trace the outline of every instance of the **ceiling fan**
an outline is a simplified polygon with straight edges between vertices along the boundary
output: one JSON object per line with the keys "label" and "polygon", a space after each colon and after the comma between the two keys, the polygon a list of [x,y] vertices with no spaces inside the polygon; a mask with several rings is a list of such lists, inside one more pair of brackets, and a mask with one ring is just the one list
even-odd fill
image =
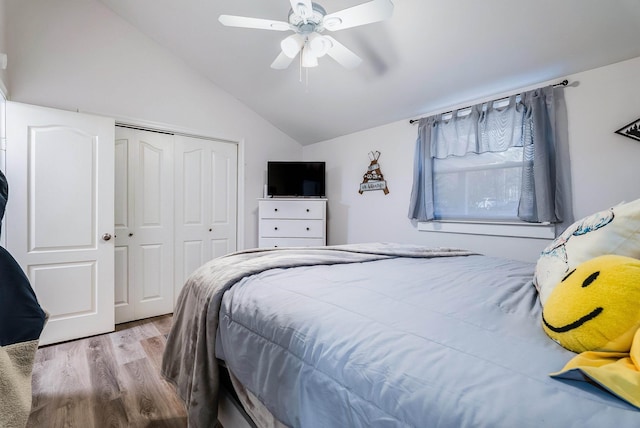
{"label": "ceiling fan", "polygon": [[279,31],[293,31],[294,33],[282,40],[281,47],[282,51],[270,66],[275,69],[284,69],[288,67],[296,56],[301,53],[301,67],[314,67],[318,65],[318,58],[328,55],[347,69],[352,69],[358,66],[362,61],[360,57],[330,36],[320,34],[327,30],[331,32],[381,21],[389,18],[392,14],[394,5],[391,0],[374,0],[333,13],[327,14],[324,8],[311,0],[290,0],[291,6],[287,22],[239,16],[225,15],[220,15],[219,20],[225,26],[261,29]]}

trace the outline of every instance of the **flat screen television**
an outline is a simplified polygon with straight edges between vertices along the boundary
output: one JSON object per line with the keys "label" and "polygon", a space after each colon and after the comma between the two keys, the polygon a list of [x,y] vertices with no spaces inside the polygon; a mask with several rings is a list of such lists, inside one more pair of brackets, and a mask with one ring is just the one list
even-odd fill
{"label": "flat screen television", "polygon": [[267,164],[267,195],[271,197],[325,197],[325,162],[315,161],[269,161]]}

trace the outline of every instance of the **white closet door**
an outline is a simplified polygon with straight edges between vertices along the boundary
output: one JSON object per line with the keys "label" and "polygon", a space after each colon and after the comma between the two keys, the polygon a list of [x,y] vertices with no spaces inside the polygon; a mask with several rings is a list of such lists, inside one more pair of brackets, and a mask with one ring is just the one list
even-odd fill
{"label": "white closet door", "polygon": [[134,213],[134,192],[133,180],[130,176],[129,156],[130,148],[134,143],[130,140],[129,135],[123,135],[123,129],[116,127],[115,150],[115,208],[114,212],[115,230],[115,319],[117,324],[135,319],[133,292],[129,285],[134,284],[134,270],[130,268],[130,257],[133,257],[130,248],[131,238],[128,233],[133,234],[135,227],[133,223]]}
{"label": "white closet door", "polygon": [[213,258],[235,251],[237,247],[237,144],[175,135],[176,161],[175,165],[176,179],[176,264],[175,295],[176,299],[186,279],[194,270]]}
{"label": "white closet door", "polygon": [[174,225],[173,148],[173,135],[116,127],[116,202],[115,206],[116,236],[116,323],[169,313],[173,311],[173,229]]}
{"label": "white closet door", "polygon": [[10,188],[5,227],[7,248],[17,260],[27,275],[42,307],[49,312],[50,317],[41,336],[41,344],[48,344],[106,332],[114,330],[114,243],[113,236],[114,188],[114,121],[107,118],[9,102],[6,107],[7,133],[6,174]]}

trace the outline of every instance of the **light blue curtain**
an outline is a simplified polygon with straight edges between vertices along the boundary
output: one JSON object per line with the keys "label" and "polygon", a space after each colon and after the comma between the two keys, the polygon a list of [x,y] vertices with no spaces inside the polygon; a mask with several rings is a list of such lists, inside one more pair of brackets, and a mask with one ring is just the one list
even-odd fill
{"label": "light blue curtain", "polygon": [[436,121],[435,117],[421,118],[418,124],[418,136],[415,149],[414,160],[413,186],[411,195],[409,213],[409,218],[421,221],[426,221],[434,219],[433,184],[433,158],[431,154],[431,135]]}
{"label": "light blue curtain", "polygon": [[517,216],[523,221],[565,224],[572,222],[570,179],[566,113],[562,88],[549,86],[520,94],[520,101],[514,96],[509,97],[507,106],[495,108],[493,102],[471,106],[469,114],[463,116],[456,110],[447,121],[440,115],[420,119],[414,162],[414,178],[408,216],[411,220],[424,221],[434,220],[433,189],[433,158],[441,159],[450,156],[463,156],[468,153],[502,152],[511,147],[523,147],[524,155],[522,187]]}

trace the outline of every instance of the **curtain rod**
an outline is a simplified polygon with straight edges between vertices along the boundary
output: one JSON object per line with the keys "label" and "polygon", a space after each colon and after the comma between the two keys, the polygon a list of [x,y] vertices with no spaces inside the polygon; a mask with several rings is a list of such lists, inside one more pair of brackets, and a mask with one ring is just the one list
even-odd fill
{"label": "curtain rod", "polygon": [[[566,79],[558,83],[553,85],[553,87],[563,86],[567,86],[568,84],[569,83],[567,79]],[[410,125],[411,124],[415,124],[413,123],[419,122],[420,119],[413,119],[409,120]],[[460,108],[456,110],[462,110],[472,107],[470,106]],[[453,109],[452,111],[448,111],[444,113],[441,113],[444,115],[450,113],[452,113]],[[506,98],[510,97],[508,96],[504,97],[494,100],[495,101]],[[516,96],[521,94],[517,93],[519,94],[515,94]]]}

